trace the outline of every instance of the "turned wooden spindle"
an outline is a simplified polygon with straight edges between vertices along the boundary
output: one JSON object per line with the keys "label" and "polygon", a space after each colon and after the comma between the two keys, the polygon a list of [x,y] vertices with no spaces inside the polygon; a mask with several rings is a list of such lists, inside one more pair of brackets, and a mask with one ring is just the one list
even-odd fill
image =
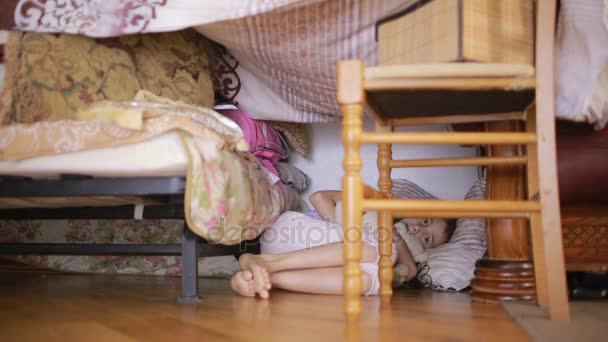
{"label": "turned wooden spindle", "polygon": [[[383,303],[388,303],[392,295],[393,264],[391,260],[392,250],[392,230],[393,226],[392,221],[392,215],[390,211],[378,211],[378,251],[380,255],[378,273],[380,284],[379,294]],[[379,189],[386,198],[392,198],[392,185],[391,174],[392,148],[392,144],[378,144],[378,152],[377,165],[379,173],[378,185]],[[386,125],[376,122],[375,127],[376,132],[393,132],[392,125]]]}
{"label": "turned wooden spindle", "polygon": [[[486,231],[487,249],[487,258],[479,260],[476,265],[475,276],[472,282],[472,299],[481,302],[499,302],[503,300],[533,300],[535,296],[534,278],[529,245],[528,217],[513,219],[488,216]],[[487,199],[492,200],[515,200],[520,201],[526,199],[526,188],[525,165],[489,165],[487,169]],[[487,146],[487,155],[492,158],[507,158],[523,156],[527,159],[523,145]],[[490,122],[485,125],[485,129],[489,132],[520,132],[524,130],[523,120],[516,121],[502,121]]]}
{"label": "turned wooden spindle", "polygon": [[344,278],[343,282],[344,298],[344,310],[348,320],[358,319],[361,311],[360,299],[362,286],[361,271],[359,264],[361,257],[362,217],[363,184],[360,174],[361,165],[360,150],[360,138],[362,131],[362,122],[361,117],[364,98],[363,91],[363,64],[359,61],[343,61],[338,64],[338,102],[341,106],[342,118],[342,140],[344,148],[344,158],[343,165],[345,172],[343,179],[343,206],[344,252]]}
{"label": "turned wooden spindle", "polygon": [[343,204],[344,254],[344,279],[343,283],[345,302],[345,311],[348,316],[355,316],[360,313],[361,277],[360,262],[361,254],[362,216],[361,201],[363,193],[362,180],[359,173],[361,166],[358,137],[361,132],[361,105],[345,105],[341,107],[343,115],[343,131],[342,136],[344,147],[344,162],[345,174],[343,180]]}

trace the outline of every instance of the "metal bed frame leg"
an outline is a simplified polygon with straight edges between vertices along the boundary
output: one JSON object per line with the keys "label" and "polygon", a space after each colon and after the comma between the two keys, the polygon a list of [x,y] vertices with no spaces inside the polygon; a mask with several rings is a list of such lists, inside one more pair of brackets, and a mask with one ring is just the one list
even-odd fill
{"label": "metal bed frame leg", "polygon": [[181,303],[194,303],[200,301],[201,299],[198,294],[198,268],[199,246],[199,237],[192,232],[186,223],[184,223],[183,235],[181,245],[182,267],[181,285],[182,291],[181,295],[177,300]]}

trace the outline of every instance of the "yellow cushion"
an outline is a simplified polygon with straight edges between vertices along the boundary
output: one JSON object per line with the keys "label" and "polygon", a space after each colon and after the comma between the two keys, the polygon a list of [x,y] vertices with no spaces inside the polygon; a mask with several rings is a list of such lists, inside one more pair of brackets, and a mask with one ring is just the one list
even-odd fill
{"label": "yellow cushion", "polygon": [[139,90],[147,90],[154,94],[196,105],[212,107],[214,103],[213,87],[210,73],[208,48],[210,43],[199,34],[189,30],[177,32],[130,36],[107,39],[95,39],[82,36],[29,33],[12,33],[7,46],[7,74],[0,104],[0,123],[27,123],[44,120],[75,119],[77,111],[97,101],[105,100],[122,101],[132,99]]}

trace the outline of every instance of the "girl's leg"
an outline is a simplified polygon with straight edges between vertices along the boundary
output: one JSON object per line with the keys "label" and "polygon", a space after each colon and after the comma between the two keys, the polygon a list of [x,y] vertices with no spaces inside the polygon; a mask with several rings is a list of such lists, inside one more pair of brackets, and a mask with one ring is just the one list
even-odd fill
{"label": "girl's leg", "polygon": [[[253,276],[255,292],[259,294],[261,298],[268,298],[271,285],[271,279],[270,275],[278,272],[290,270],[309,269],[338,267],[343,265],[343,247],[342,243],[332,243],[315,247],[282,254],[263,254],[259,255],[247,254],[242,255],[238,260],[242,271],[247,270],[252,272]],[[376,261],[378,256],[376,248],[362,241],[362,248],[361,263]]]}
{"label": "girl's leg", "polygon": [[[268,272],[273,273],[287,270],[334,267],[343,265],[343,242],[336,242],[310,248],[282,254],[267,254],[255,255],[247,254],[249,259],[250,257],[261,259],[266,264]],[[369,262],[377,260],[377,249],[362,241],[362,249],[361,262]]]}
{"label": "girl's leg", "polygon": [[[343,267],[331,267],[327,268],[322,268],[295,270],[291,270],[274,273],[271,276],[271,281],[274,287],[281,288],[287,290],[306,293],[317,294],[328,294],[335,295],[343,293],[342,280],[343,282]],[[367,274],[363,272],[362,283],[362,294],[367,293],[371,285],[371,280]]]}

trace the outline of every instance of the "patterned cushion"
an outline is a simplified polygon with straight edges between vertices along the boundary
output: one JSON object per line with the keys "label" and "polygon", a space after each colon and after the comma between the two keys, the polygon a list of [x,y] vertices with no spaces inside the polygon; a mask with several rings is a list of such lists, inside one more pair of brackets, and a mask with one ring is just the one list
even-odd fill
{"label": "patterned cushion", "polygon": [[[469,286],[474,274],[475,262],[484,256],[486,249],[485,226],[485,219],[458,219],[455,231],[449,242],[429,250],[429,262],[419,265],[418,280],[430,287],[440,290],[461,290]],[[395,197],[400,198],[427,199],[434,199],[435,197],[414,183],[402,180],[394,180],[393,192]],[[464,198],[468,200],[478,200],[485,199],[486,183],[484,178],[475,182]]]}
{"label": "patterned cushion", "polygon": [[26,33],[12,33],[6,47],[7,51],[6,80],[0,96],[0,123],[28,123],[45,120],[74,119],[78,110],[100,100],[122,101],[131,99],[140,90],[146,90],[154,94],[195,105],[213,107],[213,87],[210,73],[208,48],[211,44],[203,37],[192,30],[178,32],[127,36],[108,39],[95,39],[77,35]]}
{"label": "patterned cushion", "polygon": [[302,156],[307,159],[311,158],[310,157],[311,149],[309,140],[304,125],[305,124],[288,122],[272,121],[270,123],[272,127],[280,133],[285,139],[288,146],[291,151],[294,151]]}

